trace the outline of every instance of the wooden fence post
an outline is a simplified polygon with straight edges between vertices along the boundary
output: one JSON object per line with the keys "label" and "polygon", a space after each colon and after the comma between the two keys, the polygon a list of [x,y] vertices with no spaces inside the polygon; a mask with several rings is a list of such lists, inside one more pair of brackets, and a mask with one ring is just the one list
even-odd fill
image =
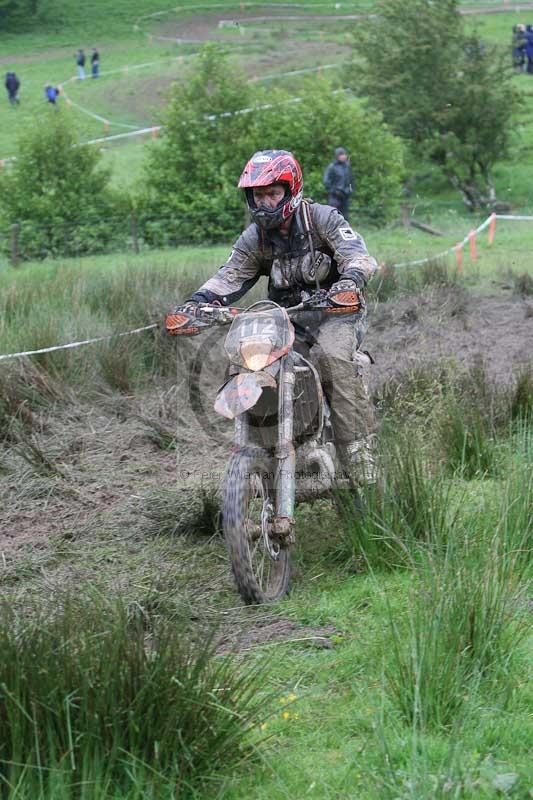
{"label": "wooden fence post", "polygon": [[16,223],[11,226],[11,264],[13,267],[17,267],[19,262],[19,244],[20,224]]}
{"label": "wooden fence post", "polygon": [[131,219],[131,231],[133,251],[137,254],[139,253],[139,246],[137,232],[137,219],[136,212],[132,211],[130,219]]}

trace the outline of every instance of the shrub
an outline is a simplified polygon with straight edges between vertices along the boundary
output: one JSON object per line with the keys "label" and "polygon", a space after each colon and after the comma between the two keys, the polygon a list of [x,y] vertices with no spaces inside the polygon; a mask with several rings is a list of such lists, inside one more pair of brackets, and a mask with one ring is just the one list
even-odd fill
{"label": "shrub", "polygon": [[[442,174],[461,195],[466,206],[471,210],[493,205],[497,201],[492,172],[496,162],[509,152],[513,113],[517,106],[518,95],[512,84],[512,71],[503,61],[507,54],[485,46],[478,37],[467,32],[460,14],[458,0],[411,0],[407,4],[401,0],[377,0],[374,17],[353,36],[354,49],[365,61],[353,59],[352,84],[359,92],[363,88],[395,132],[407,141],[415,155],[437,165]],[[391,29],[396,34],[389,38]]]}
{"label": "shrub", "polygon": [[[81,255],[106,251],[112,243],[125,245],[129,232],[126,217],[125,202],[108,189],[109,173],[99,167],[100,152],[91,146],[77,145],[73,128],[65,121],[61,113],[52,115],[44,124],[30,130],[20,141],[16,161],[11,172],[0,177],[0,219],[4,226],[20,224],[19,253],[22,259],[39,258],[55,255]],[[4,249],[8,240],[4,236]]]}
{"label": "shrub", "polygon": [[0,0],[0,31],[13,30],[20,30],[27,29],[32,24],[41,4],[39,0]]}

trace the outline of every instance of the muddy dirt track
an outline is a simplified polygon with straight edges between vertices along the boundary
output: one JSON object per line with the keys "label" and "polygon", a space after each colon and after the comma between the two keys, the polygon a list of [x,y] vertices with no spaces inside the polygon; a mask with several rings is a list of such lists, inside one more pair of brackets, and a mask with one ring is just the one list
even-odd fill
{"label": "muddy dirt track", "polygon": [[[218,341],[209,347],[209,357],[201,376],[207,417],[190,413],[183,388],[187,375],[179,375],[177,385],[156,386],[137,398],[116,394],[104,395],[100,402],[84,403],[73,398],[71,403],[43,414],[33,437],[61,471],[55,478],[42,476],[20,457],[17,446],[7,441],[0,446],[0,559],[15,561],[29,548],[46,548],[50,538],[58,535],[68,538],[101,528],[117,535],[133,531],[143,535],[142,498],[156,490],[190,485],[200,479],[208,482],[222,480],[231,442],[231,426],[211,412],[215,387],[221,383],[225,366]],[[379,305],[373,312],[366,343],[376,362],[371,371],[371,385],[374,396],[389,381],[395,381],[419,366],[453,362],[469,368],[483,361],[491,380],[503,385],[511,383],[518,372],[532,364],[533,322],[533,300],[511,296],[511,291],[500,290],[489,296],[473,296],[454,289],[431,289],[415,297],[407,297]],[[154,442],[146,420],[152,419],[177,435],[177,452],[161,450]],[[189,348],[200,348],[199,337],[189,341]],[[190,365],[190,349],[182,363]]]}

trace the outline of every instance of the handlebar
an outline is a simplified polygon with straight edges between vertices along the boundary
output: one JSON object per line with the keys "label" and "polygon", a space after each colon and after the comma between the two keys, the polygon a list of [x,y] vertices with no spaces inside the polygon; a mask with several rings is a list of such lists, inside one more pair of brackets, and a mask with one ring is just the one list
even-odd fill
{"label": "handlebar", "polygon": [[[172,335],[194,335],[206,328],[215,325],[224,325],[231,324],[237,315],[247,310],[229,306],[212,305],[207,303],[190,306],[178,306],[167,314],[165,324],[167,332]],[[313,309],[335,314],[355,313],[365,308],[365,300],[360,290],[349,289],[332,293],[325,288],[311,293],[303,292],[301,301],[294,306],[285,308],[289,316],[295,316],[301,311]]]}

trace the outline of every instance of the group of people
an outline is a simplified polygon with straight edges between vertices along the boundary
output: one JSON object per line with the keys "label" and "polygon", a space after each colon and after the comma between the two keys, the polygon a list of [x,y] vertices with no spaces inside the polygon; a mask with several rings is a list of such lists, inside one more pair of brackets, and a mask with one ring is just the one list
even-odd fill
{"label": "group of people", "polygon": [[[19,93],[21,85],[20,79],[13,70],[6,73],[5,82],[5,86],[8,96],[8,102],[13,106],[18,106],[20,102]],[[57,108],[57,99],[60,93],[60,88],[48,82],[44,86],[44,94],[47,102]],[[79,49],[75,56],[78,73],[78,79],[85,79],[85,71],[86,57],[83,49]],[[90,58],[91,70],[91,76],[95,78],[99,77],[100,57],[97,48],[93,47]]]}
{"label": "group of people", "polygon": [[533,25],[518,24],[513,27],[513,47],[512,52],[514,69],[519,73],[527,72],[529,74],[533,74]]}
{"label": "group of people", "polygon": [[[75,57],[78,74],[78,79],[81,80],[85,79],[86,75],[85,73],[86,57],[85,53],[83,49],[79,49]],[[91,74],[92,78],[98,78],[99,76],[100,57],[97,49],[93,47],[90,59],[91,69]]]}

